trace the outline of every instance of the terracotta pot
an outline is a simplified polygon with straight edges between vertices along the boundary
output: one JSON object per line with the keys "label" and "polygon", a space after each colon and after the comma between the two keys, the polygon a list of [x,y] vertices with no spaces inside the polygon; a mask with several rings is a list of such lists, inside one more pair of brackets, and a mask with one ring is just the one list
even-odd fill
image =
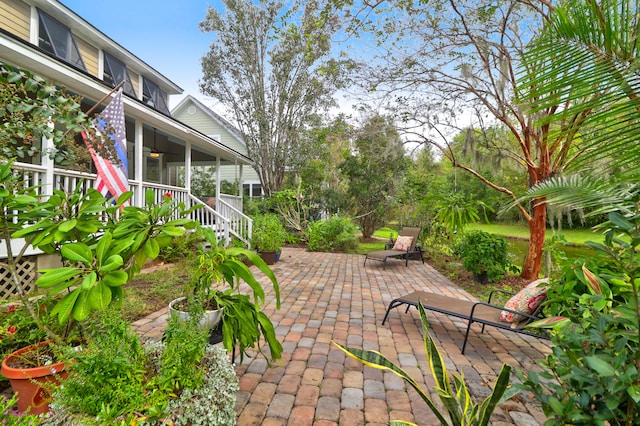
{"label": "terracotta pot", "polygon": [[51,343],[47,341],[22,348],[14,352],[3,360],[0,372],[9,379],[12,389],[17,395],[17,405],[19,411],[25,411],[29,410],[29,414],[40,414],[48,412],[48,408],[51,397],[50,393],[52,388],[60,384],[60,381],[66,379],[68,374],[65,370],[65,362],[60,362],[49,365],[29,368],[15,368],[11,366],[15,360],[39,347],[48,345]]}
{"label": "terracotta pot", "polygon": [[[217,326],[220,321],[222,317],[222,310],[208,310],[205,311],[201,320],[200,325],[204,328],[212,329]],[[176,308],[176,305],[185,300],[186,300],[185,296],[174,300],[169,303],[169,310],[172,315],[177,315],[181,320],[186,321],[190,321],[191,314]]]}
{"label": "terracotta pot", "polygon": [[261,251],[259,253],[261,257],[265,262],[267,265],[271,265],[275,264],[276,260],[276,252],[269,252]]}

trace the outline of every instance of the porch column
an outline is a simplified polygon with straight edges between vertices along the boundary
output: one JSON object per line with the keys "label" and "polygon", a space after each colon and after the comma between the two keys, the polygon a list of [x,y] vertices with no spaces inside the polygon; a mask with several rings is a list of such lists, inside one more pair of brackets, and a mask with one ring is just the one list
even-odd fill
{"label": "porch column", "polygon": [[[40,194],[49,195],[53,195],[54,185],[54,172],[55,162],[50,155],[50,151],[56,150],[52,139],[46,138],[41,138],[42,151],[41,158],[41,165],[45,168],[45,172],[41,184]],[[54,124],[50,122],[48,127],[53,128]]]}
{"label": "porch column", "polygon": [[243,165],[242,162],[239,166],[238,188],[238,196],[241,197],[243,196]]}
{"label": "porch column", "polygon": [[140,119],[135,120],[134,143],[134,160],[135,164],[134,171],[135,174],[134,178],[137,183],[133,188],[134,194],[134,205],[139,206],[144,205],[144,189],[143,185],[144,175],[143,176],[144,170],[143,166],[144,160],[144,149],[143,128],[143,124]]}
{"label": "porch column", "polygon": [[184,182],[187,193],[191,194],[191,173],[192,151],[192,144],[190,141],[186,141],[185,150],[185,178]]}
{"label": "porch column", "polygon": [[219,154],[217,154],[216,157],[216,210],[220,211],[219,210],[217,206],[218,206],[218,200],[220,200],[221,188],[220,190],[221,182],[221,160]]}

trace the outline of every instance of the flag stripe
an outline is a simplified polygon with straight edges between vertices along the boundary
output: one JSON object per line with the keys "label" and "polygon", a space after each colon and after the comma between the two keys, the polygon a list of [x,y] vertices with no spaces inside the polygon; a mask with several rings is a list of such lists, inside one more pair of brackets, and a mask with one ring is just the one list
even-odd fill
{"label": "flag stripe", "polygon": [[122,89],[120,89],[111,101],[99,115],[94,122],[94,127],[98,135],[106,136],[103,140],[109,140],[113,142],[116,154],[115,163],[99,155],[93,148],[88,141],[85,133],[82,133],[94,162],[97,172],[97,178],[95,182],[94,187],[104,195],[108,197],[118,197],[124,192],[129,191],[128,182],[128,163],[126,153],[126,134],[122,96]]}

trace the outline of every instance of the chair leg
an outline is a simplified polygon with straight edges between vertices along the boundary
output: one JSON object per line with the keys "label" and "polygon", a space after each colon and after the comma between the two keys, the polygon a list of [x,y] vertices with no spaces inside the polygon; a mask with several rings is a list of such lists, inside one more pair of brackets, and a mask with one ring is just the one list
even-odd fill
{"label": "chair leg", "polygon": [[461,348],[461,352],[464,356],[464,353],[468,339],[470,328],[473,322],[469,320],[463,343],[462,350]]}
{"label": "chair leg", "polygon": [[[384,325],[387,319],[391,309],[392,309],[405,303],[407,302],[404,302],[400,301],[397,299],[393,299],[389,305],[382,322],[382,325]],[[407,312],[410,306],[411,305],[408,305],[407,310]]]}

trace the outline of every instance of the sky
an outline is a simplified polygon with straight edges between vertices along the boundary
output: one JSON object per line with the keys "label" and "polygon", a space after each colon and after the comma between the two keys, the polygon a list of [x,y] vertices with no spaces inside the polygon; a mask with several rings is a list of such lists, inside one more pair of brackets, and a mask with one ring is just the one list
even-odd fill
{"label": "sky", "polygon": [[198,88],[198,81],[202,76],[200,60],[209,49],[212,38],[212,33],[202,33],[197,25],[206,18],[206,11],[209,6],[219,10],[223,10],[222,2],[214,0],[210,1],[192,0],[61,0],[61,2],[103,33],[164,75],[183,89],[183,95],[171,95],[169,99],[169,108],[175,107],[185,95],[191,95],[216,110],[216,101],[201,94]]}

